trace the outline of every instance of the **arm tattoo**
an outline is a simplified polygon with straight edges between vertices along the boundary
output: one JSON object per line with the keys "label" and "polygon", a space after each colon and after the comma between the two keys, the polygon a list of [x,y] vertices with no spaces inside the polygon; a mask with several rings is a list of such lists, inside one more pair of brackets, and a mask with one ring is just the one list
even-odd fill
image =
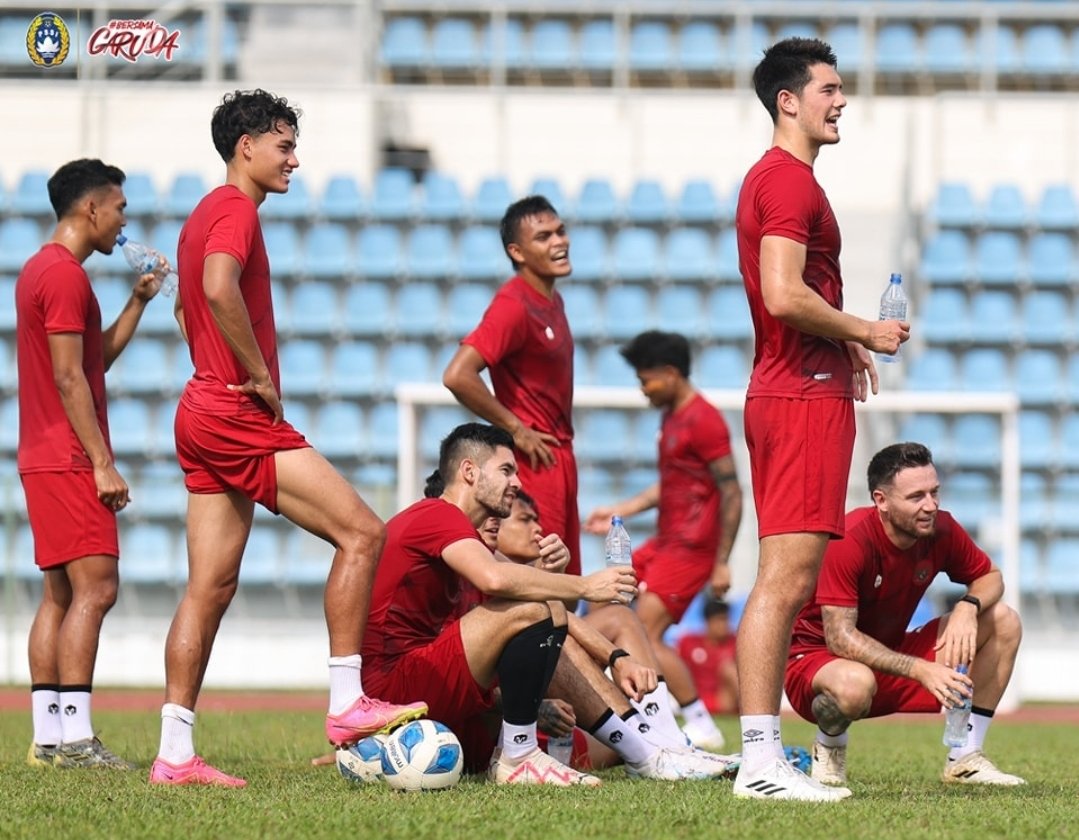
{"label": "arm tattoo", "polygon": [[737,482],[737,473],[732,470],[723,470],[725,468],[716,462],[711,462],[709,466],[713,479],[717,486],[723,484],[730,482]]}
{"label": "arm tattoo", "polygon": [[915,663],[914,658],[897,652],[858,630],[856,626],[858,611],[855,607],[822,606],[822,615],[827,646],[834,655],[861,663],[877,671],[909,678]]}

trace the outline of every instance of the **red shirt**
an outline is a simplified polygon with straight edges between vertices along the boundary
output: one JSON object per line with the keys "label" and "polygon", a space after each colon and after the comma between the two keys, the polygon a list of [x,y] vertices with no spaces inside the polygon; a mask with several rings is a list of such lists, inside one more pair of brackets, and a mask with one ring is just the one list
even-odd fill
{"label": "red shirt", "polygon": [[944,572],[954,583],[967,584],[991,571],[992,565],[990,560],[948,512],[940,511],[937,516],[935,536],[919,540],[909,549],[901,550],[887,537],[875,506],[868,506],[847,513],[845,538],[829,542],[818,580],[815,599],[799,613],[794,626],[791,655],[826,645],[820,606],[857,607],[857,629],[892,649],[897,649],[919,602],[938,572]]}
{"label": "red shirt", "polygon": [[393,659],[411,649],[424,645],[436,638],[447,621],[456,616],[456,608],[461,595],[461,579],[440,556],[447,546],[464,539],[480,540],[477,530],[459,508],[441,499],[423,499],[388,520],[385,545],[376,572],[367,626],[362,647],[365,663],[386,670],[392,667]]}
{"label": "red shirt", "polygon": [[267,409],[261,400],[225,389],[227,384],[242,384],[250,378],[223,337],[212,316],[203,289],[203,273],[205,257],[222,252],[231,256],[241,265],[240,287],[258,346],[267,364],[272,382],[280,394],[280,381],[268,259],[255,203],[235,186],[225,185],[215,189],[198,204],[181,230],[178,247],[179,294],[181,298],[194,372],[181,398],[189,408],[205,413],[238,412]]}
{"label": "red shirt", "polygon": [[724,664],[735,660],[736,638],[733,634],[721,641],[714,640],[705,634],[685,634],[678,640],[678,653],[687,666],[692,676],[699,695],[710,713],[729,713],[734,710],[724,707],[720,669]]}
{"label": "red shirt", "polygon": [[561,296],[556,290],[550,300],[517,275],[500,288],[475,330],[463,339],[462,343],[474,346],[490,370],[493,389],[497,399],[526,425],[555,436],[561,442],[572,441],[573,356],[574,347]]}
{"label": "red shirt", "polygon": [[107,446],[109,441],[101,317],[99,305],[83,266],[66,247],[57,243],[47,243],[27,261],[16,283],[15,296],[17,315],[17,356],[19,391],[19,427],[18,468],[21,473],[53,471],[89,471],[92,465],[67,416],[55,380],[48,338],[49,334],[76,333],[83,335],[82,369],[88,383],[99,428]]}
{"label": "red shirt", "polygon": [[688,403],[677,410],[666,412],[663,416],[660,433],[658,462],[660,477],[657,538],[661,545],[673,545],[713,553],[718,549],[721,532],[719,520],[720,494],[708,465],[718,458],[731,454],[729,431],[721,413],[697,392]]}
{"label": "red shirt", "polygon": [[843,341],[803,333],[768,314],[761,292],[760,261],[761,240],[766,235],[783,237],[805,245],[807,250],[803,281],[832,307],[842,310],[843,294],[839,260],[841,242],[839,228],[826,195],[814,177],[812,168],[782,149],[774,146],[750,169],[740,191],[736,215],[739,260],[755,331],[755,358],[747,396],[813,397],[838,396],[852,397],[852,365]]}

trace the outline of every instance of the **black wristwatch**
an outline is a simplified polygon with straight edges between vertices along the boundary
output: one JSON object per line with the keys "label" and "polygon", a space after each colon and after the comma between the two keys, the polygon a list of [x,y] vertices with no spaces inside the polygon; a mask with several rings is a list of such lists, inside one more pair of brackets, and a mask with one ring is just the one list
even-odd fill
{"label": "black wristwatch", "polygon": [[617,648],[609,655],[608,666],[613,671],[615,661],[620,658],[629,656],[628,652],[622,649]]}
{"label": "black wristwatch", "polygon": [[965,602],[974,605],[976,609],[976,614],[980,614],[981,608],[981,604],[980,599],[970,594],[966,594],[959,599],[960,602]]}

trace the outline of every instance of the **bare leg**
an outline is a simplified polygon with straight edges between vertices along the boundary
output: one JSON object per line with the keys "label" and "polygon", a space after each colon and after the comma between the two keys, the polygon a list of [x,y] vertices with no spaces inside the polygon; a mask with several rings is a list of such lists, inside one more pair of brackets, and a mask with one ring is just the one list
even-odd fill
{"label": "bare leg", "polygon": [[[1010,680],[1022,635],[1021,621],[1015,610],[1003,603],[997,602],[978,618],[977,650],[970,676],[974,684],[973,705],[985,709],[995,710]],[[940,624],[938,634],[944,630],[949,616],[944,616]]]}
{"label": "bare leg", "polygon": [[42,599],[31,627],[28,643],[28,653],[31,683],[60,684],[60,675],[58,656],[58,640],[62,624],[71,604],[72,592],[64,566],[44,571]]}
{"label": "bare leg", "polygon": [[818,727],[826,734],[836,736],[846,731],[853,721],[863,718],[868,714],[877,689],[876,679],[872,670],[863,664],[846,659],[835,659],[822,666],[813,677],[812,687],[815,693],[812,708]]}
{"label": "bare leg", "polygon": [[663,671],[659,664],[644,626],[635,612],[631,609],[621,605],[612,604],[599,606],[594,605],[583,619],[617,647],[626,650],[635,660],[652,668],[662,675]]}
{"label": "bare leg", "polygon": [[671,694],[679,704],[683,706],[698,698],[698,691],[690,671],[676,651],[665,643],[663,639],[664,634],[673,623],[673,619],[660,598],[652,592],[642,592],[638,598],[637,613],[646,631],[660,669],[666,680]]}
{"label": "bare leg", "polygon": [[72,599],[56,638],[56,655],[60,683],[64,685],[90,685],[92,682],[103,619],[116,601],[118,586],[117,557],[104,555],[94,555],[70,562],[65,566]]}

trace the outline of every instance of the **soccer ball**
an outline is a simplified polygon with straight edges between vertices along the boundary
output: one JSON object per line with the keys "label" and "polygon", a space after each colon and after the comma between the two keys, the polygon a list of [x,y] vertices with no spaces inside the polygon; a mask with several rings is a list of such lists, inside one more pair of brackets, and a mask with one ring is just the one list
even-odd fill
{"label": "soccer ball", "polygon": [[803,773],[810,774],[812,766],[812,760],[811,753],[806,748],[799,746],[788,746],[784,748],[785,756],[788,762]]}
{"label": "soccer ball", "polygon": [[451,730],[441,723],[426,719],[411,722],[393,732],[386,741],[381,755],[381,766],[383,777],[388,785],[402,791],[436,790],[451,787],[459,781],[462,772],[463,758],[460,742]]}
{"label": "soccer ball", "polygon": [[362,783],[378,781],[382,778],[381,758],[387,735],[375,734],[345,748],[336,751],[336,765],[342,777],[351,782]]}

